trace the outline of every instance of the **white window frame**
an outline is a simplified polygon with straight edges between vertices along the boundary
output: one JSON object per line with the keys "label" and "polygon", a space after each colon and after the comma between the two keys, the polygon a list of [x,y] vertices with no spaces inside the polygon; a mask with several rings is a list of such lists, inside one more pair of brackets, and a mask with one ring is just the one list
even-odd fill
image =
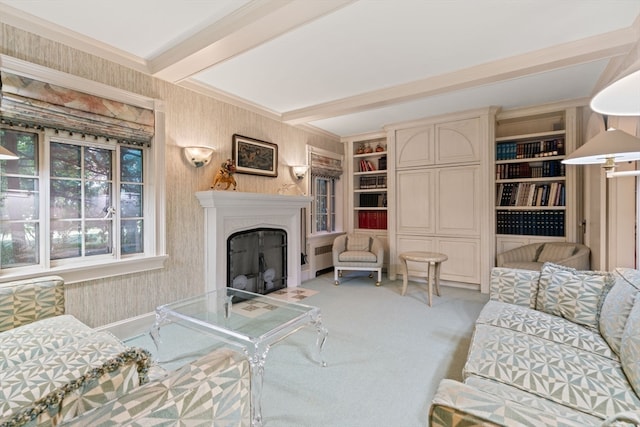
{"label": "white window frame", "polygon": [[[344,174],[340,179],[336,178],[335,181],[334,207],[335,211],[335,226],[333,231],[316,231],[315,222],[315,203],[316,203],[314,187],[315,187],[315,181],[310,168],[309,174],[307,194],[309,194],[313,197],[312,204],[307,220],[307,229],[310,237],[314,237],[341,234],[343,233],[343,214]],[[343,156],[337,153],[311,146],[307,146],[307,163],[311,168],[311,154],[314,153],[340,160],[343,164],[344,161]]]}
{"label": "white window frame", "polygon": [[[67,284],[105,278],[163,268],[168,255],[166,253],[165,179],[164,174],[165,148],[165,121],[164,102],[136,94],[83,78],[64,73],[4,55],[0,55],[0,69],[9,72],[101,97],[153,110],[155,117],[155,131],[150,150],[146,150],[144,163],[145,199],[144,204],[145,236],[144,253],[113,259],[89,259],[76,263],[70,262],[44,269],[42,265],[3,270],[0,271],[0,283],[16,280],[51,275],[61,276]],[[39,184],[46,186],[46,197],[41,197],[48,200],[49,177]],[[43,138],[39,143],[42,151],[46,142]]]}

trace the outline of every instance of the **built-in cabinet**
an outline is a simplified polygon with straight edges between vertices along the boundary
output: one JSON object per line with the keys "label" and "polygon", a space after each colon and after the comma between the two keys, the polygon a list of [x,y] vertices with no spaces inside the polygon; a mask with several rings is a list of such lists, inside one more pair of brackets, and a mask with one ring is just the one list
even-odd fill
{"label": "built-in cabinet", "polygon": [[576,168],[566,166],[560,162],[576,147],[578,117],[576,108],[542,108],[503,112],[497,115],[495,147],[495,197],[496,249],[498,253],[531,243],[547,241],[580,241],[582,234],[576,219],[578,198]]}
{"label": "built-in cabinet", "polygon": [[[389,218],[390,260],[396,260],[390,264],[390,278],[400,273],[398,255],[403,252],[416,250],[441,252],[448,256],[448,260],[442,264],[441,279],[464,283],[487,290],[490,269],[493,262],[494,241],[493,206],[486,202],[493,192],[489,168],[493,160],[493,129],[495,117],[495,109],[484,109],[401,125],[388,127],[389,157],[393,159],[393,171],[389,171],[390,180],[395,190],[389,192],[390,209]],[[408,266],[413,269],[419,266]]]}

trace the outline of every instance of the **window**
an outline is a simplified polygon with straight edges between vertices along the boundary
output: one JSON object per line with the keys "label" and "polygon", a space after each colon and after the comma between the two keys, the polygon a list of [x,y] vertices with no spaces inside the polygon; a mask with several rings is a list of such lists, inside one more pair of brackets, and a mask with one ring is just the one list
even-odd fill
{"label": "window", "polygon": [[0,232],[2,248],[0,267],[2,271],[35,267],[47,270],[72,263],[110,261],[144,255],[145,247],[146,222],[144,209],[145,193],[145,148],[109,142],[105,138],[61,136],[55,131],[27,131],[4,127],[0,129],[0,144],[20,156],[19,160],[4,160],[0,165],[2,188]]}
{"label": "window", "polygon": [[[0,160],[0,282],[52,274],[62,276],[66,283],[71,283],[162,268],[166,257],[164,223],[164,115],[161,102],[149,98],[5,56],[0,54],[0,74],[3,103],[0,112],[0,144],[19,156],[19,160]],[[51,96],[64,92],[64,97]]]}
{"label": "window", "polygon": [[342,173],[342,155],[315,147],[307,146],[308,163],[310,164],[311,168],[310,192],[313,197],[310,219],[311,222],[309,228],[312,234],[331,233],[341,230],[342,224],[340,214],[341,210],[342,186],[339,179]]}
{"label": "window", "polygon": [[312,212],[314,223],[314,232],[332,232],[336,230],[335,223],[336,216],[335,203],[335,178],[313,176],[313,192],[314,200]]}

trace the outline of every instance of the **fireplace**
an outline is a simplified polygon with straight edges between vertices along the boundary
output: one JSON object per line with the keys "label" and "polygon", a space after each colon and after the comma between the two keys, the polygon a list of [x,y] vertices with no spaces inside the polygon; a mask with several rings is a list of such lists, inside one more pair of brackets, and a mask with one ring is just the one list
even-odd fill
{"label": "fireplace", "polygon": [[[302,276],[300,263],[301,245],[301,209],[309,206],[312,198],[308,196],[297,196],[241,192],[237,191],[212,191],[197,192],[196,196],[204,210],[204,287],[206,292],[233,286],[233,273],[228,271],[228,239],[234,234],[252,230],[282,230],[286,236],[283,244],[287,249],[281,277],[285,279],[287,287],[295,287],[299,285]],[[269,265],[271,261],[267,260],[267,269],[276,267]]]}
{"label": "fireplace", "polygon": [[269,228],[259,228],[233,233],[227,240],[227,283],[234,288],[261,294],[266,294],[287,287],[286,267],[287,263],[287,235],[285,230]]}

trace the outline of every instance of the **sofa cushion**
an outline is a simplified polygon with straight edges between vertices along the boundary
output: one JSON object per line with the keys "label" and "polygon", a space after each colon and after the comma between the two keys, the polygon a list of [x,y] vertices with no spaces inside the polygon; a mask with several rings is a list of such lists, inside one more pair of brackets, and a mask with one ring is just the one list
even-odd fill
{"label": "sofa cushion", "polygon": [[572,268],[549,263],[545,263],[542,267],[537,297],[536,309],[555,315],[560,316],[594,330],[598,329],[601,306],[607,293],[613,284],[613,279],[610,273],[606,272],[584,271],[579,271]]}
{"label": "sofa cushion", "polygon": [[630,382],[636,393],[640,395],[640,296],[636,296],[634,305],[629,315],[623,332],[620,355],[623,368]]}
{"label": "sofa cushion", "polygon": [[635,299],[639,292],[640,284],[640,271],[628,268],[617,268],[614,275],[615,281],[614,285],[607,295],[603,303],[599,323],[601,333],[616,354],[620,354],[621,343],[624,330],[629,315],[633,306]]}
{"label": "sofa cushion", "polygon": [[474,376],[491,379],[509,385],[574,409],[597,416],[603,419],[614,413],[637,409],[640,405],[640,400],[631,387],[619,362],[572,346],[562,344],[539,337],[511,330],[483,324],[477,324],[464,370],[464,379]]}
{"label": "sofa cushion", "polygon": [[370,251],[370,237],[366,235],[351,234],[347,238],[347,243],[346,247],[347,251]]}
{"label": "sofa cushion", "polygon": [[42,321],[27,324],[4,332],[0,334],[0,372],[30,360],[35,359],[46,353],[63,347],[95,333],[95,331],[71,315],[61,315]]}
{"label": "sofa cushion", "polygon": [[577,349],[602,356],[617,362],[619,359],[599,333],[583,327],[567,319],[525,307],[496,301],[489,301],[483,308],[476,322],[478,324],[484,324],[498,327],[545,339],[556,343],[573,347]]}
{"label": "sofa cushion", "polygon": [[377,260],[376,254],[368,251],[347,251],[340,253],[338,257],[339,261],[344,262],[368,262],[375,263]]}
{"label": "sofa cushion", "polygon": [[537,261],[542,263],[549,262],[553,262],[560,261],[569,257],[574,254],[576,248],[574,245],[558,244],[552,244],[548,243],[544,245],[542,250],[538,256]]}

